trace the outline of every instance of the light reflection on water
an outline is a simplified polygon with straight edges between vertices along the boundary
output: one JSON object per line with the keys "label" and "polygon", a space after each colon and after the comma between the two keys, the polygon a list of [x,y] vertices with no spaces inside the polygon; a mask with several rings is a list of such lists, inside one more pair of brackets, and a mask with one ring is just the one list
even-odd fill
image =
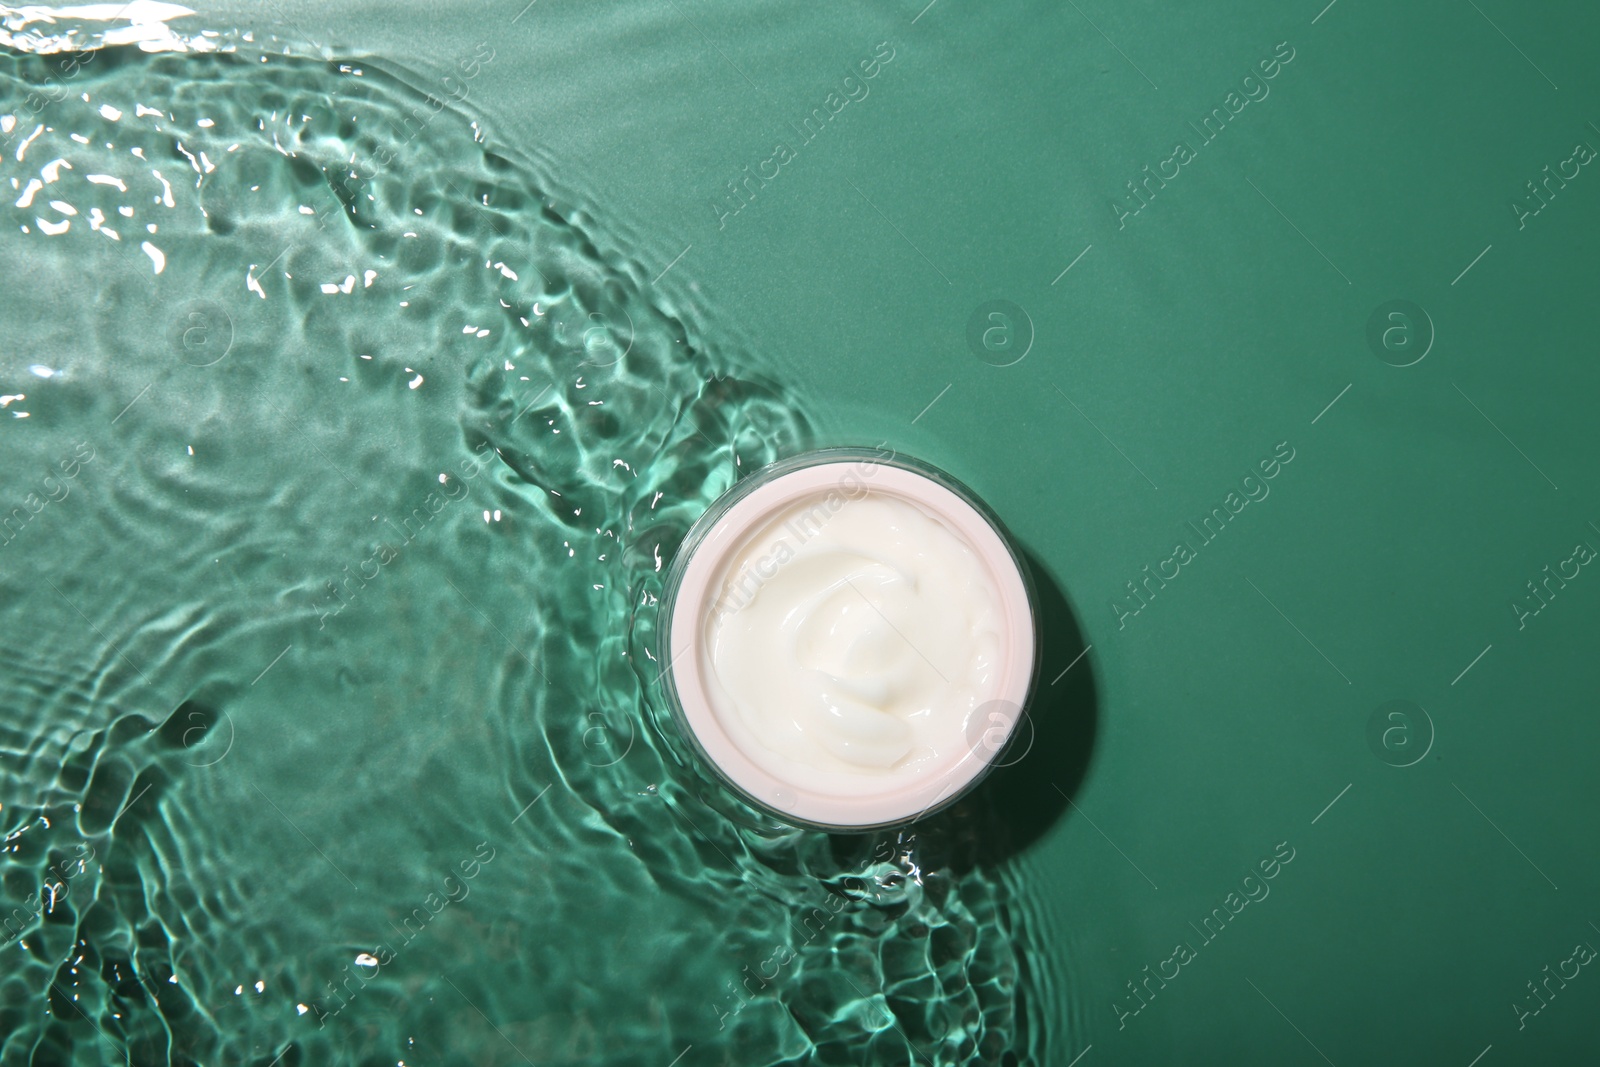
{"label": "light reflection on water", "polygon": [[[1019,971],[1001,887],[898,842],[836,840],[767,826],[682,766],[645,683],[660,568],[689,524],[735,475],[811,443],[805,418],[760,374],[759,361],[692,333],[629,256],[604,257],[533,163],[500,150],[447,85],[415,90],[372,61],[332,62],[289,55],[242,32],[180,35],[171,4],[126,7],[110,29],[7,13],[9,54],[0,56],[4,136],[0,315],[12,347],[0,369],[7,498],[0,500],[0,787],[6,908],[23,907],[0,982],[0,1059],[31,1054],[50,1062],[353,1062],[523,1055],[544,1063],[669,1063],[688,1043],[746,1062],[989,1062],[1020,1041]],[[456,87],[495,58],[488,41],[453,62]],[[138,47],[85,51],[97,33]],[[745,976],[782,955],[781,975]]]}

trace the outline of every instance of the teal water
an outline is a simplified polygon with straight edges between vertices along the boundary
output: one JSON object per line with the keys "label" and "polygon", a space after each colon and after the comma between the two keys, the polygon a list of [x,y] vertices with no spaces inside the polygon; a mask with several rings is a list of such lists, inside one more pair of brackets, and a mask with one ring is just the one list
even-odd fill
{"label": "teal water", "polygon": [[491,44],[460,57],[451,80],[419,86],[375,56],[326,59],[228,34],[219,53],[149,55],[130,48],[0,56],[1,201],[0,512],[0,904],[0,1063],[219,1063],[851,1064],[1048,1062],[1047,978],[1030,958],[1030,915],[999,868],[969,858],[996,826],[981,797],[916,833],[837,838],[774,826],[741,807],[688,764],[655,688],[654,611],[663,569],[688,525],[743,472],[818,443],[775,366],[705,305],[674,299],[603,209],[560,183],[560,163],[499,145],[468,101]]}

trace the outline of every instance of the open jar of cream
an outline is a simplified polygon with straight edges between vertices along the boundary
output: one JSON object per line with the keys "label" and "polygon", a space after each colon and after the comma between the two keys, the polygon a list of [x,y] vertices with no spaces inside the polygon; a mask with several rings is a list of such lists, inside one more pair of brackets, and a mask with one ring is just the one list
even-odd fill
{"label": "open jar of cream", "polygon": [[724,494],[690,530],[670,567],[662,608],[662,680],[680,726],[711,769],[746,799],[787,822],[838,830],[859,830],[911,822],[953,801],[984,777],[1021,719],[1036,668],[1037,637],[1032,590],[1023,567],[996,522],[965,488],[937,469],[886,451],[829,448],[803,454],[753,473]]}

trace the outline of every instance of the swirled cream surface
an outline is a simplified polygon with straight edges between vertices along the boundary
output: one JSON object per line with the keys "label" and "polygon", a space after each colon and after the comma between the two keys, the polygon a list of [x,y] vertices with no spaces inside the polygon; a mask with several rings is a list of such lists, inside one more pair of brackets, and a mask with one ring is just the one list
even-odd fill
{"label": "swirled cream surface", "polygon": [[1002,656],[1003,622],[1000,597],[980,557],[958,533],[907,499],[881,492],[844,493],[836,489],[803,498],[776,513],[733,550],[719,578],[704,623],[701,656],[711,704],[723,727],[746,755],[776,777],[800,786],[861,795],[915,782],[966,750],[968,722],[979,705],[992,697]]}

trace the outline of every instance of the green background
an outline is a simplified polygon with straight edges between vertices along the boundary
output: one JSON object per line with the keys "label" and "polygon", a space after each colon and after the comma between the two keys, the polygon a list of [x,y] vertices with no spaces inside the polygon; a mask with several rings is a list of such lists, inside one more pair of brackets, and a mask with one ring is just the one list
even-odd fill
{"label": "green background", "polygon": [[[703,4],[654,9],[642,70],[637,45],[583,8],[541,3],[505,34],[507,98],[488,107],[507,137],[532,137],[589,173],[670,254],[691,245],[676,271],[718,297],[841,439],[883,438],[945,466],[975,486],[1048,567],[1080,614],[1100,695],[1094,755],[1073,811],[1020,860],[1052,932],[1050,969],[1078,1027],[1071,1050],[1108,1062],[1321,1062],[1469,1062],[1487,1046],[1505,1062],[1572,1061],[1596,1049],[1594,992],[1576,985],[1520,1031],[1511,1003],[1595,929],[1595,595],[1580,581],[1520,630],[1509,602],[1595,530],[1595,230],[1600,204],[1587,169],[1521,230],[1509,203],[1581,141],[1597,146],[1593,12],[1433,3],[1316,5],[991,6],[942,1],[928,10],[832,6],[774,16]],[[898,52],[872,88],[722,231],[706,202],[837,82],[837,70],[887,38]],[[1271,494],[1122,630],[1108,604],[1282,439],[1297,449]],[[1299,850],[1264,900],[1121,1030],[1112,1004],[1281,840]],[[1296,58],[1148,207],[1119,230],[1108,203],[1284,40]],[[999,369],[975,359],[963,336],[972,309],[995,296],[1023,306],[1038,336],[1023,362]],[[1364,341],[1368,314],[1393,297],[1427,308],[1438,336],[1426,359],[1403,369],[1381,362]],[[1406,769],[1386,765],[1366,745],[1367,718],[1391,698],[1421,703],[1438,733],[1429,757]]]}
{"label": "green background", "polygon": [[[1596,931],[1596,591],[1586,570],[1522,628],[1510,604],[1581,540],[1597,547],[1595,297],[1600,178],[1587,167],[1521,228],[1511,202],[1595,132],[1599,16],[1578,4],[1531,8],[1472,2],[1187,5],[829,4],[764,11],[698,0],[606,8],[542,0],[509,26],[520,5],[497,5],[442,29],[456,48],[487,31],[501,54],[480,101],[497,137],[542,145],[668,261],[688,248],[661,284],[716,301],[818,420],[824,443],[883,440],[946,467],[977,489],[1048,569],[1079,615],[1097,695],[1094,749],[1074,804],[1017,862],[1048,936],[1047,972],[1072,1032],[1059,1063],[1094,1045],[1080,1063],[1444,1063],[1573,1062],[1595,1055],[1598,980],[1584,973],[1521,1029],[1513,1001]],[[1283,440],[1296,451],[1271,488],[1123,629],[1109,604]],[[721,230],[711,202],[883,39],[897,54],[856,101]],[[1120,229],[1110,204],[1284,40],[1296,57],[1149,206]],[[1297,858],[1147,1009],[1118,1026],[1118,999],[1280,842]],[[972,310],[995,297],[1025,308],[1036,336],[1023,361],[1000,369],[976,358],[964,339]],[[1424,360],[1400,369],[1380,360],[1365,340],[1368,316],[1392,298],[1423,306],[1437,336]],[[1426,759],[1391,767],[1367,744],[1368,718],[1396,698],[1423,706],[1436,733]],[[294,18],[415,59],[404,14],[356,5],[343,16],[305,9]],[[1050,648],[1045,683],[1076,654]],[[1034,750],[1027,760],[1071,765],[1073,754]]]}
{"label": "green background", "polygon": [[[282,3],[236,11],[284,36],[383,57],[429,79],[486,40],[497,52],[468,105],[494,140],[536,151],[587,198],[600,230],[627,236],[656,287],[745,342],[828,444],[887,442],[951,471],[987,499],[1077,615],[1046,634],[1045,689],[1089,645],[1044,710],[1081,720],[1070,732],[1047,730],[1013,774],[1019,819],[1041,833],[1009,861],[1043,951],[1035,961],[1055,1063],[1492,1063],[1583,1062],[1595,1056],[1600,980],[1587,970],[1518,1028],[1527,983],[1600,936],[1595,700],[1599,581],[1586,568],[1522,627],[1511,605],[1583,540],[1598,547],[1595,295],[1600,176],[1588,165],[1521,227],[1512,203],[1581,141],[1600,148],[1600,13],[1576,4],[1529,9],[1489,0],[1312,4],[812,4],[762,10],[721,0],[476,5],[442,18],[432,5]],[[895,59],[743,209],[720,225],[711,203],[884,40]],[[1282,41],[1294,51],[1269,88],[1124,226],[1112,207],[1147,163],[1153,168]],[[1270,486],[1133,618],[1110,606],[1282,441],[1295,451]],[[1250,905],[1136,1016],[1127,983],[1153,968],[1282,841],[1295,850],[1263,901]],[[1368,317],[1396,298],[1425,308],[1433,337],[1421,362],[1396,368],[1368,343]],[[1025,310],[1033,341],[1019,363],[993,367],[967,343],[973,310],[998,298]],[[1372,715],[1394,699],[1425,708],[1388,747],[1368,739]]]}

